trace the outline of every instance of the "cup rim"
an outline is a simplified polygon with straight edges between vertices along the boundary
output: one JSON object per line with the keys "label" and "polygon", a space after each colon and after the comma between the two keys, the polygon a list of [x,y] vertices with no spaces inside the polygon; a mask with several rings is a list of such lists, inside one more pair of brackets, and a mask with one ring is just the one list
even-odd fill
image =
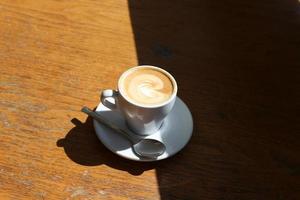
{"label": "cup rim", "polygon": [[[170,73],[163,69],[162,68],[150,65],[141,65],[133,67],[132,67],[127,70],[120,75],[118,82],[118,90],[121,95],[126,101],[135,106],[145,108],[155,108],[162,107],[168,104],[175,98],[176,98],[177,94],[178,87],[175,79]],[[173,91],[171,97],[166,101],[162,103],[154,105],[146,105],[134,102],[125,95],[124,94],[122,90],[121,83],[126,76],[128,74],[133,71],[138,69],[142,69],[143,68],[154,69],[159,71],[163,73],[168,76],[168,77],[171,81],[173,86]]]}

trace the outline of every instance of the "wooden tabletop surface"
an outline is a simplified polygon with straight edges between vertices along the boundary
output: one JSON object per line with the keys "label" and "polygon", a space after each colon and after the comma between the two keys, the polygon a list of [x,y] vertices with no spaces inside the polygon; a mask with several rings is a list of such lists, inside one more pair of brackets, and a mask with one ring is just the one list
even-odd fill
{"label": "wooden tabletop surface", "polygon": [[[100,1],[84,0],[74,1],[26,0],[22,1],[0,0],[0,199],[59,199],[176,200],[197,200],[270,199],[275,200],[300,199],[300,94],[300,4],[299,0],[225,1],[193,0],[189,1]],[[194,120],[193,136],[187,147],[175,156],[166,160],[152,163],[140,163],[123,159],[107,150],[97,138],[92,125],[92,120],[79,111],[84,104],[94,109],[98,103],[101,90],[115,87],[119,76],[127,68],[141,64],[149,64],[162,67],[173,74],[179,85],[179,97],[183,99],[192,112]]]}

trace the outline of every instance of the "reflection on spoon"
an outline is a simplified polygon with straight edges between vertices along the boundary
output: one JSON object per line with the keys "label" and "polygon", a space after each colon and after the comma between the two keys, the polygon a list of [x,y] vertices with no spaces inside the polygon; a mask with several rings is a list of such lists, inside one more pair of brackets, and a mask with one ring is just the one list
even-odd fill
{"label": "reflection on spoon", "polygon": [[104,125],[120,133],[124,136],[131,142],[131,146],[133,150],[133,151],[137,156],[145,158],[155,158],[163,154],[166,150],[166,149],[165,145],[161,142],[157,140],[153,139],[139,139],[130,135],[128,132],[115,125],[97,113],[86,107],[84,107],[80,110],[85,113]]}

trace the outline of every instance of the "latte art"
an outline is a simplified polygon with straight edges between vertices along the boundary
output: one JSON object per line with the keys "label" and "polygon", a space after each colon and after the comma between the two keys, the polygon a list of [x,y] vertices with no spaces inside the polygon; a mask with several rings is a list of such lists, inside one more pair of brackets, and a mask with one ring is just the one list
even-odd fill
{"label": "latte art", "polygon": [[173,86],[171,80],[166,75],[159,71],[154,69],[141,69],[134,71],[127,76],[124,80],[124,89],[125,95],[129,98],[134,102],[139,104],[152,105],[159,104],[164,102],[168,100],[171,96],[173,92]]}
{"label": "latte art", "polygon": [[164,88],[164,84],[162,80],[157,77],[153,75],[147,74],[143,74],[141,75],[133,78],[128,88],[128,93],[130,93],[132,97],[135,94],[136,98],[143,99],[149,101],[160,101],[164,99],[168,98],[169,95],[164,93],[162,89]]}

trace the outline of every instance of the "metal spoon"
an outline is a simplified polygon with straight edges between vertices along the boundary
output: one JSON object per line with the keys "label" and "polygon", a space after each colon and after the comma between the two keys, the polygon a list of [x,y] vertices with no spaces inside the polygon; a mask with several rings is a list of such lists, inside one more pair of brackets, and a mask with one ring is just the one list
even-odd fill
{"label": "metal spoon", "polygon": [[99,122],[116,131],[124,136],[130,141],[132,145],[131,146],[133,150],[134,153],[140,157],[149,158],[155,158],[163,154],[166,150],[166,149],[165,145],[161,142],[157,140],[153,139],[140,139],[136,137],[131,136],[127,131],[122,129],[109,121],[97,113],[86,107],[84,107],[80,110],[90,116]]}

